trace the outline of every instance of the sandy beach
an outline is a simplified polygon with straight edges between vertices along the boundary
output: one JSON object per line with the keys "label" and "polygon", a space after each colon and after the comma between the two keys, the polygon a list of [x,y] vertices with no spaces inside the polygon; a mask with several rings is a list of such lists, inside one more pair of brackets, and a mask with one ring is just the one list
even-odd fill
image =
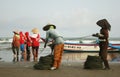
{"label": "sandy beach", "polygon": [[120,71],[120,63],[117,62],[117,63],[110,62],[111,69],[109,70],[91,70],[83,69],[84,62],[62,62],[60,69],[56,70],[35,70],[33,67],[33,65],[36,63],[32,62],[15,62],[17,63],[9,62],[0,62],[0,77],[119,77]]}

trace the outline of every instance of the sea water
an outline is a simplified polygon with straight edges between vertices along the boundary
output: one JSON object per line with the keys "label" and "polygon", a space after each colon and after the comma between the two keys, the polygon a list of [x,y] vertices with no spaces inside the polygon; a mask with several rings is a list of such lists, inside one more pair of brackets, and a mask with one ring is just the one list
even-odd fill
{"label": "sea water", "polygon": [[[79,53],[73,52],[65,52],[65,50],[62,57],[62,61],[65,62],[72,62],[70,61],[75,62],[85,61],[88,55],[98,55],[98,53],[83,53],[77,52]],[[7,42],[3,43],[0,43],[0,61],[7,62],[12,62],[14,57],[13,58],[13,53],[11,47],[11,43],[5,43]],[[41,56],[45,56],[51,54],[51,50],[49,46],[48,45],[45,49],[44,47],[44,43],[40,43],[39,51],[38,56],[39,59]],[[108,60],[111,61],[116,62],[116,61],[120,62],[120,53],[116,53],[112,54],[110,53],[111,56],[108,57],[110,57],[116,55],[117,55],[117,58],[111,59]],[[33,61],[33,57],[32,52],[31,50],[31,60],[29,61]],[[19,51],[19,59],[21,56],[21,51]]]}
{"label": "sea water", "polygon": [[[0,43],[0,59],[1,57],[0,61],[7,62],[12,62],[14,58],[14,57],[11,47],[11,43]],[[74,62],[78,61],[76,62],[83,61],[84,59],[84,62],[87,55],[84,55],[84,53],[83,53],[83,57],[81,53],[68,53],[67,51],[67,54],[64,50],[62,58],[62,62]],[[39,51],[38,56],[39,59],[41,56],[45,56],[51,54],[51,50],[49,46],[48,45],[45,49],[44,47],[44,43],[40,43]],[[31,57],[30,61],[33,61],[32,49],[31,51]],[[19,49],[19,61],[21,56],[21,51]]]}
{"label": "sea water", "polygon": [[[14,57],[11,47],[11,43],[0,43],[0,61],[9,62],[11,62],[12,61]],[[48,47],[44,48],[43,47],[44,44],[42,44],[44,43],[40,44],[39,50],[38,57],[45,56],[51,54],[51,50],[50,47],[46,46]],[[21,52],[19,49],[19,59],[21,56]],[[32,54],[32,49],[31,51],[31,62],[33,57]]]}

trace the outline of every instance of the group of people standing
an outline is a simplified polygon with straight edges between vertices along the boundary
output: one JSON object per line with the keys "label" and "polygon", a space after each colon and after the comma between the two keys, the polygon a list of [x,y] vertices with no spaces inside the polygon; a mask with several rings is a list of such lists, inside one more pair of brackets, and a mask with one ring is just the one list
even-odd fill
{"label": "group of people standing", "polygon": [[[25,35],[21,32],[17,33],[19,32],[13,31],[14,33],[12,45],[13,52],[15,57],[17,57],[18,60],[19,50],[19,46],[22,52],[21,54],[22,54],[21,60],[25,60],[29,61],[30,59],[30,47],[32,47],[33,60],[36,61],[37,61],[38,57],[38,51],[40,44],[39,42],[40,38],[40,34],[38,32],[38,28],[37,30],[36,28],[32,30],[33,34],[32,37],[31,35],[30,37],[28,32],[25,33]],[[56,26],[52,24],[48,24],[42,28],[44,29],[42,30],[46,31],[46,37],[44,47],[45,48],[50,39],[52,42],[51,48],[54,52],[54,59],[53,66],[49,69],[53,70],[58,69],[60,65],[63,51],[64,47],[64,41],[62,36],[58,34],[59,33],[55,30],[56,28]],[[103,61],[104,63],[105,68],[103,69],[107,70],[111,68],[110,67],[107,60],[107,50],[109,42],[108,40],[109,36],[109,32],[111,28],[111,26],[106,19],[98,20],[96,24],[101,27],[100,32],[101,33],[92,34],[92,36],[97,37],[98,37],[99,41],[99,49],[100,47],[99,55]],[[16,49],[17,53],[15,51]]]}
{"label": "group of people standing", "polygon": [[19,61],[19,50],[21,50],[21,56],[20,60],[23,61],[30,61],[31,55],[31,46],[32,48],[33,60],[36,61],[37,61],[38,57],[38,51],[40,44],[39,42],[40,38],[39,30],[37,28],[33,28],[35,29],[32,29],[33,35],[31,35],[30,37],[29,32],[27,32],[23,33],[22,31],[18,32],[19,31],[13,31],[14,34],[12,44],[12,49],[14,56],[13,62],[14,61]]}
{"label": "group of people standing", "polygon": [[[39,42],[41,38],[40,37],[39,30],[36,28],[35,28],[31,31],[33,32],[33,36],[32,34],[30,37],[29,32],[25,32],[23,35],[23,32],[21,32],[13,31],[14,35],[13,37],[12,48],[14,54],[15,60],[16,58],[18,62],[19,60],[19,49],[19,47],[22,52],[21,53],[21,58],[20,60],[22,61],[24,61],[22,60],[27,61],[25,60],[30,61],[31,54],[30,49],[31,46],[32,48],[33,60],[36,61],[37,61],[38,57],[38,53],[40,44],[40,42]],[[54,61],[52,67],[49,69],[53,70],[58,69],[60,65],[62,57],[62,55],[64,47],[64,42],[63,38],[56,30],[56,26],[52,24],[48,24],[44,26],[43,29],[45,32],[46,30],[46,37],[44,47],[45,49],[46,47],[50,40],[51,42],[52,40],[52,45],[50,47],[54,54]]]}

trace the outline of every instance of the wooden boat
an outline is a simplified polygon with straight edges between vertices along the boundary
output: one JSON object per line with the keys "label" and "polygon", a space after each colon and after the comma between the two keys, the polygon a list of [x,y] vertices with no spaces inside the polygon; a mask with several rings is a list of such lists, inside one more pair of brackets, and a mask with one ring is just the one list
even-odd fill
{"label": "wooden boat", "polygon": [[[96,43],[91,42],[93,43],[73,43],[65,42],[64,45],[64,49],[65,51],[78,52],[76,51],[81,52],[98,52],[99,50],[99,45]],[[120,50],[120,42],[118,43],[114,43],[116,42],[113,43],[109,43],[108,51],[111,52],[115,51],[115,52]]]}
{"label": "wooden boat", "polygon": [[[99,47],[98,40],[89,40],[75,41],[76,40],[72,41],[74,40],[70,41],[65,40],[64,45],[64,51],[71,52],[98,52],[99,51]],[[118,41],[113,40],[115,41],[110,41],[108,49],[109,52],[113,52],[113,51],[115,52],[118,51],[116,52],[120,51],[120,41],[116,40]],[[44,43],[45,41],[45,39],[41,38],[43,41]],[[49,43],[51,44],[50,41]]]}

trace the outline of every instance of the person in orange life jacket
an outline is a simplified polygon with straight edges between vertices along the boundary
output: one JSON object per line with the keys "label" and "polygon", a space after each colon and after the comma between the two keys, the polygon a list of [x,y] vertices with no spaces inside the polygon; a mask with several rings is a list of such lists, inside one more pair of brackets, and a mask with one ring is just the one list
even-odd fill
{"label": "person in orange life jacket", "polygon": [[19,32],[17,31],[13,31],[14,34],[12,42],[12,49],[14,56],[13,61],[17,60],[16,59],[16,57],[18,62],[19,60],[19,53],[20,43],[20,39]]}
{"label": "person in orange life jacket", "polygon": [[54,47],[53,45],[54,50],[53,48],[54,52],[54,61],[53,66],[49,69],[53,70],[58,69],[60,65],[62,57],[64,46],[64,41],[62,37],[60,35],[55,29],[56,29],[56,26],[52,24],[48,24],[42,28],[44,29],[42,30],[46,31],[46,38],[44,48],[45,48],[50,38],[51,39],[53,40]]}
{"label": "person in orange life jacket", "polygon": [[25,46],[26,38],[22,31],[20,33],[20,50],[22,51],[21,54],[21,61],[24,61],[22,60],[26,61],[26,50]]}
{"label": "person in orange life jacket", "polygon": [[29,32],[25,32],[26,40],[26,51],[27,57],[27,61],[30,61],[30,57],[31,51],[30,50],[32,49],[30,49],[32,42],[32,41],[29,35]]}
{"label": "person in orange life jacket", "polygon": [[99,39],[99,49],[100,47],[99,55],[103,61],[104,63],[105,68],[103,69],[107,70],[111,68],[110,67],[107,60],[107,50],[109,42],[108,40],[109,36],[109,31],[111,30],[111,26],[106,19],[104,19],[97,21],[97,23],[96,24],[101,27],[100,32],[100,33],[93,34],[93,36],[100,38]]}
{"label": "person in orange life jacket", "polygon": [[39,40],[40,42],[40,37],[39,30],[37,28],[33,28],[35,29],[32,29],[33,35],[31,36],[32,44],[32,50],[33,56],[33,60],[36,61],[38,60],[38,53],[40,44]]}

